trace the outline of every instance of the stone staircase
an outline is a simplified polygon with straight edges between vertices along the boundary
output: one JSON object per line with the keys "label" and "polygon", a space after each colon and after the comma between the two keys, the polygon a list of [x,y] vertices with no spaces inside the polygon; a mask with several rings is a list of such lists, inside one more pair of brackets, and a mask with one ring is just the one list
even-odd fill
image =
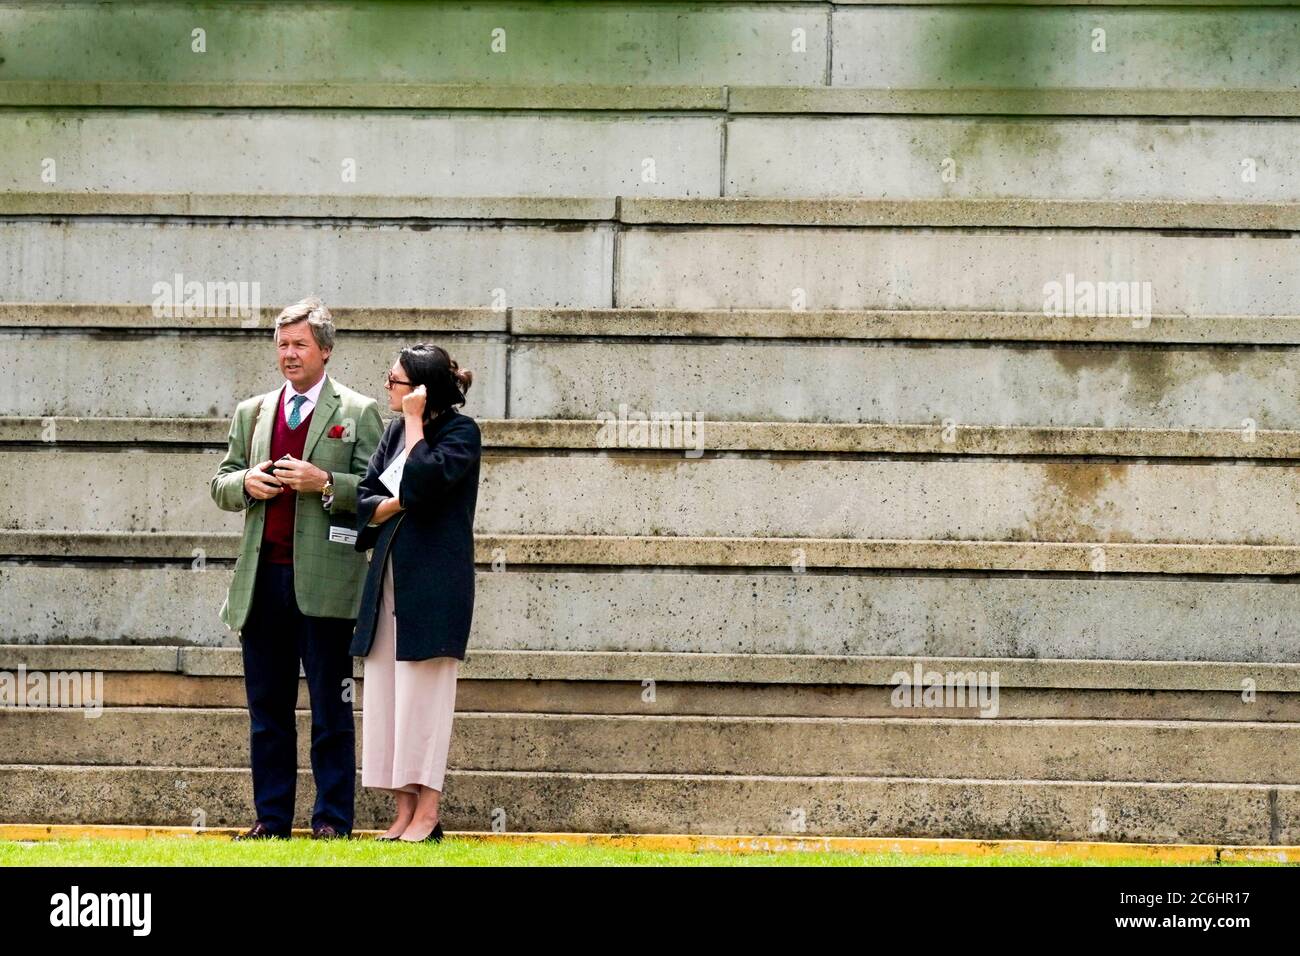
{"label": "stone staircase", "polygon": [[[475,628],[461,679],[444,811],[448,829],[921,836],[1300,844],[1300,359],[1300,10],[1274,7],[479,2],[451,5],[12,4],[0,12],[0,481],[0,670],[103,674],[104,710],[0,707],[0,821],[243,825],[252,811],[238,644],[216,618],[236,554],[239,523],[207,498],[235,402],[277,384],[268,331],[280,306],[315,291],[333,307],[341,333],[330,372],[375,397],[400,344],[434,338],[477,375],[468,408],[484,429]],[[898,673],[993,675],[996,706],[897,706]],[[262,314],[165,314],[188,282],[254,286]],[[663,442],[611,428],[611,420],[672,412],[695,427]],[[380,825],[389,808],[359,787],[359,826]]]}

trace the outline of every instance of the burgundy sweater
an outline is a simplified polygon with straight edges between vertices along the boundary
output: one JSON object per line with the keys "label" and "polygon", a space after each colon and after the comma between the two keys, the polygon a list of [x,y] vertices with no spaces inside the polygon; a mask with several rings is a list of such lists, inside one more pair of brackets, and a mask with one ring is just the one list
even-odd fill
{"label": "burgundy sweater", "polygon": [[[279,494],[268,500],[264,527],[262,559],[277,564],[293,564],[293,539],[297,493],[286,486]],[[283,390],[277,404],[269,456],[274,463],[287,453],[298,459],[302,459],[309,425],[316,406],[300,422],[296,429],[290,429],[285,421],[286,413],[283,408]]]}

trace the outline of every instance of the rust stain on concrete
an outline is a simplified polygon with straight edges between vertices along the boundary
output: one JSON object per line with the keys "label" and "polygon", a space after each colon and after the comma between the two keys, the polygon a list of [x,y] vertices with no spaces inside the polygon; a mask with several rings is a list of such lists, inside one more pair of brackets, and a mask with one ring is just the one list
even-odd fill
{"label": "rust stain on concrete", "polygon": [[[1119,515],[1115,500],[1116,486],[1124,481],[1131,466],[1123,463],[1090,463],[1057,462],[1043,464],[1043,489],[1032,516],[1031,538],[1037,540],[1076,541],[1131,541],[1133,536],[1129,532],[1114,530]],[[1099,524],[1109,525],[1106,531]]]}

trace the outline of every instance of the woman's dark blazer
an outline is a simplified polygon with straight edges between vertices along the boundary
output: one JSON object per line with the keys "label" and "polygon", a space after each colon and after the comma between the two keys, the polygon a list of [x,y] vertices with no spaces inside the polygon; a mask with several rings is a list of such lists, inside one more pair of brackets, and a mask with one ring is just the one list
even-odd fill
{"label": "woman's dark blazer", "polygon": [[354,656],[366,656],[370,651],[382,587],[385,558],[392,550],[397,660],[422,660],[437,657],[465,658],[474,601],[474,549],[473,528],[480,472],[481,436],[476,421],[449,408],[424,424],[424,439],[415,445],[404,464],[398,498],[404,508],[377,527],[367,527],[379,503],[390,494],[378,477],[405,445],[404,418],[399,414],[388,425],[357,489],[357,551],[373,550],[350,652]]}

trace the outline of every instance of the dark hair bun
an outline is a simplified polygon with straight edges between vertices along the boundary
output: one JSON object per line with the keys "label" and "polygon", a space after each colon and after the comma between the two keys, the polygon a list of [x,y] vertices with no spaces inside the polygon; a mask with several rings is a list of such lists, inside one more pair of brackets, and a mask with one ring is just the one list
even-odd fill
{"label": "dark hair bun", "polygon": [[399,361],[413,385],[426,387],[431,408],[439,410],[466,403],[465,394],[473,380],[473,373],[467,369],[461,369],[456,361],[442,347],[429,343],[419,343],[402,349],[399,355]]}

